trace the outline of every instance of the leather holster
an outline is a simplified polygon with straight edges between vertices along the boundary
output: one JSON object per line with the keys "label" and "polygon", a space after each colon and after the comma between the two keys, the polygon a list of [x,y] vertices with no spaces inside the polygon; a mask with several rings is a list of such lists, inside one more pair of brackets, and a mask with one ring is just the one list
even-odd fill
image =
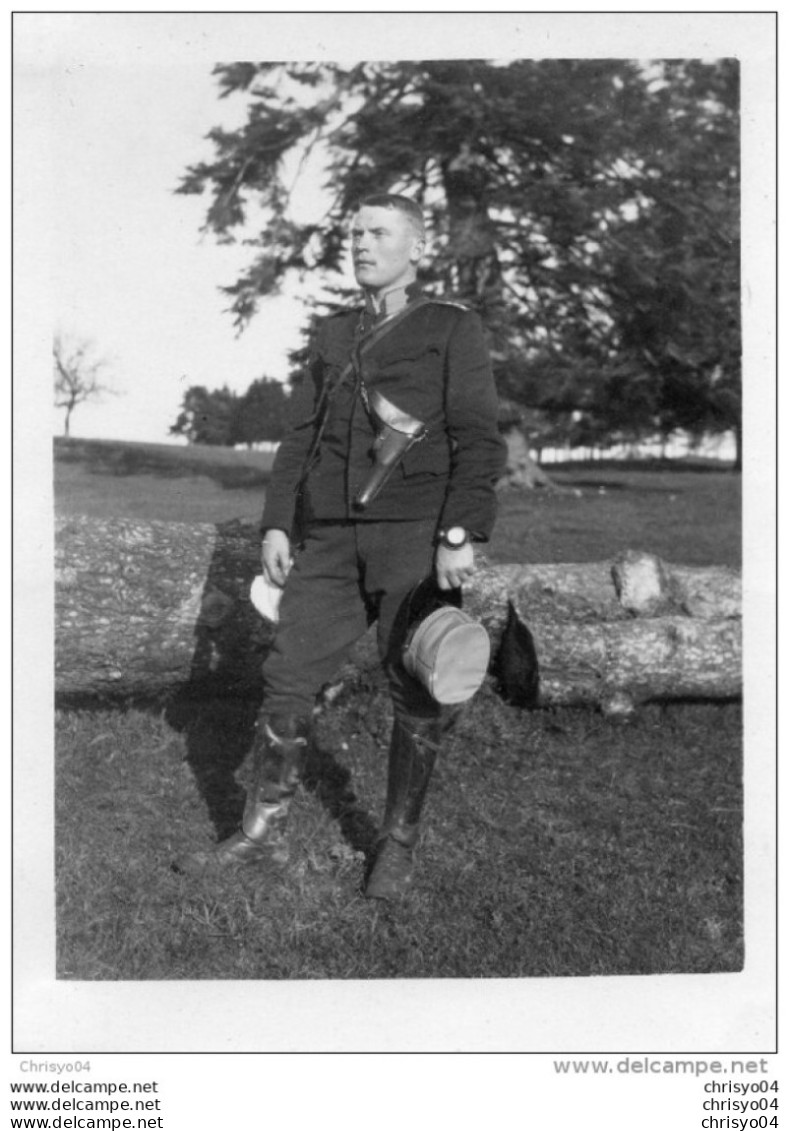
{"label": "leather holster", "polygon": [[373,446],[375,463],[366,481],[355,497],[354,504],[356,509],[363,510],[374,500],[405,454],[413,445],[425,437],[427,430],[425,423],[401,410],[375,389],[369,393],[369,411],[378,431]]}

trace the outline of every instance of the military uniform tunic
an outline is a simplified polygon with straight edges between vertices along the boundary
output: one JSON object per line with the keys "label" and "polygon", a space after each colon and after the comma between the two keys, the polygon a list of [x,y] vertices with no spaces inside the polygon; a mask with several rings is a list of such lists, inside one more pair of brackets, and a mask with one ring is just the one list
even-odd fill
{"label": "military uniform tunic", "polygon": [[[404,602],[411,589],[432,572],[437,529],[461,525],[480,541],[488,540],[495,517],[495,482],[503,471],[505,448],[497,429],[497,399],[479,316],[457,304],[431,300],[410,311],[370,348],[359,308],[326,318],[319,329],[303,385],[294,398],[294,426],[277,451],[261,526],[292,532],[299,492],[303,491],[302,534],[282,600],[279,626],[263,671],[267,710],[279,714],[309,714],[316,694],[371,623],[377,622],[379,646],[397,713],[425,717],[440,710],[418,683],[406,674],[400,660]],[[427,435],[410,449],[378,495],[363,512],[356,509],[353,501],[374,465],[375,427],[365,407],[362,385],[368,393],[375,388],[399,408],[427,424]],[[328,410],[309,474],[303,474],[325,395],[329,389]],[[342,380],[353,352],[361,347],[361,363]]]}
{"label": "military uniform tunic", "polygon": [[[374,430],[353,375],[342,382],[332,399],[316,463],[305,484],[305,516],[307,520],[398,521],[433,518],[438,526],[463,526],[483,541],[490,535],[495,515],[495,482],[502,472],[504,447],[497,430],[497,399],[479,316],[455,303],[432,301],[415,309],[361,359],[362,378],[368,390],[377,389],[399,408],[427,424],[427,436],[410,449],[380,494],[363,513],[354,510],[353,499],[372,469]],[[308,373],[294,405],[297,425],[278,449],[263,517],[263,527],[292,528],[297,488],[312,437],[311,427],[298,427],[299,418],[308,419],[327,384],[335,383],[348,364],[356,340],[361,311],[355,310],[326,318],[319,332]]]}

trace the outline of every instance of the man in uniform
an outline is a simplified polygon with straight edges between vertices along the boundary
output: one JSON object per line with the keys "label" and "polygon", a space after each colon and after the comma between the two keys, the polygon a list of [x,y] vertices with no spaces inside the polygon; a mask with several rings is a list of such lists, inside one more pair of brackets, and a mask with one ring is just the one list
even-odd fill
{"label": "man in uniform", "polygon": [[[440,706],[402,664],[404,608],[415,585],[432,575],[441,589],[459,589],[474,571],[474,543],[488,540],[495,514],[494,484],[503,469],[504,447],[497,430],[497,400],[480,319],[460,304],[422,297],[415,279],[426,241],[421,209],[407,197],[382,193],[362,200],[351,228],[353,264],[365,305],[327,317],[320,326],[295,411],[301,418],[277,451],[263,516],[262,568],[268,582],[284,588],[275,640],[263,668],[265,703],[258,723],[254,784],[247,801],[241,829],[210,854],[213,865],[264,863],[281,839],[290,803],[300,779],[316,696],[366,629],[376,621],[378,649],[389,681],[394,710],[386,806],[379,845],[365,895],[386,900],[401,895],[410,883],[421,812],[437,753],[453,712]],[[400,458],[381,487],[374,444],[382,426],[373,409],[377,397],[427,430]],[[379,490],[365,492],[378,474]]]}

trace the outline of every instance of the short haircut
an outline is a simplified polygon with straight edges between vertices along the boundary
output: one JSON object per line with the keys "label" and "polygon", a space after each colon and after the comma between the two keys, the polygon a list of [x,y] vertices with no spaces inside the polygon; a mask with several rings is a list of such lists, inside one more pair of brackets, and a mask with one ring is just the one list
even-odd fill
{"label": "short haircut", "polygon": [[358,201],[357,209],[367,207],[385,208],[398,211],[405,214],[419,235],[425,237],[425,225],[424,216],[421,208],[415,201],[401,194],[385,193],[375,193],[366,196]]}

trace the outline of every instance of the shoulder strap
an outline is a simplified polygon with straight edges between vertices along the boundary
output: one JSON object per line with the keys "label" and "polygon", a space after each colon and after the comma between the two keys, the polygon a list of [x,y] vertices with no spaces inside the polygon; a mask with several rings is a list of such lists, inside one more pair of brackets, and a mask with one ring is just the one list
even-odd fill
{"label": "shoulder strap", "polygon": [[462,311],[467,312],[471,309],[468,305],[460,301],[447,298],[434,297],[426,300],[427,301],[437,305],[449,306]]}

